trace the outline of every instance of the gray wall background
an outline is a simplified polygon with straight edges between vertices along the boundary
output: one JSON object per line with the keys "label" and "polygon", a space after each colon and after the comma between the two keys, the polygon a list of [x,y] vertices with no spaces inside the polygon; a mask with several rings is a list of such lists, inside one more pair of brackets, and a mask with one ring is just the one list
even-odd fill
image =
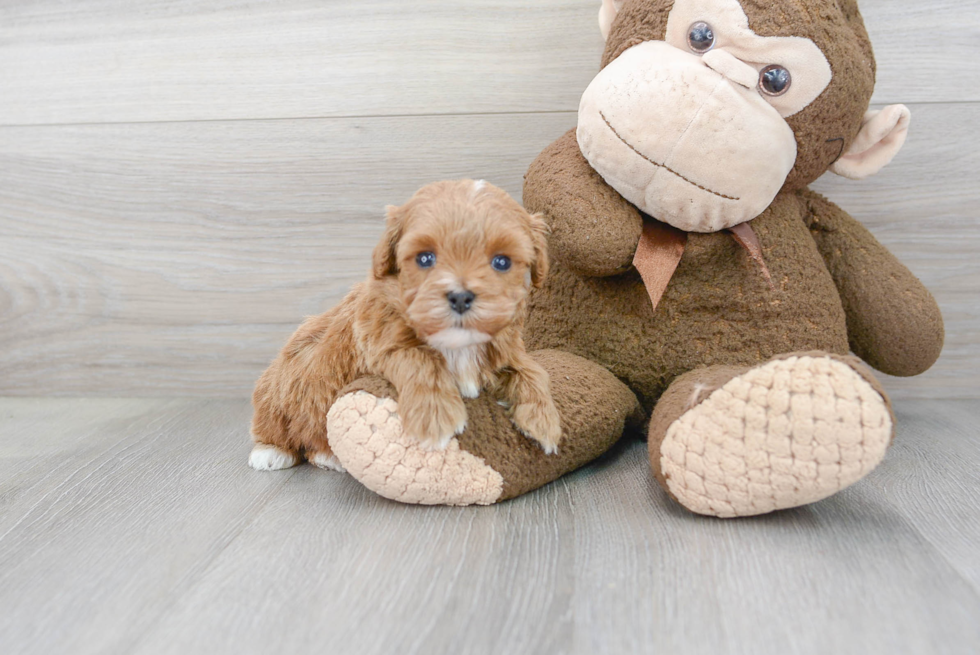
{"label": "gray wall background", "polygon": [[[598,68],[602,44],[596,23],[599,0],[378,0],[198,1],[41,0],[0,4],[0,395],[243,396],[303,316],[325,310],[367,271],[370,251],[380,233],[384,204],[403,202],[419,185],[441,178],[482,177],[520,197],[522,174],[539,151],[575,123],[578,97]],[[878,176],[860,184],[826,176],[815,187],[859,218],[935,292],[947,321],[947,349],[933,371],[912,380],[885,380],[895,396],[976,397],[980,379],[980,208],[980,0],[951,0],[916,3],[864,0],[861,4],[880,65],[875,104],[906,103],[914,114],[906,149]]]}

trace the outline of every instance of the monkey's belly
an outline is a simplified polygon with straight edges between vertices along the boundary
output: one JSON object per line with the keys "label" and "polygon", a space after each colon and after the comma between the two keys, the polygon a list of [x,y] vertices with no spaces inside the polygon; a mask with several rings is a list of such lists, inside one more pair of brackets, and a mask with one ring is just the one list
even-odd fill
{"label": "monkey's belly", "polygon": [[[631,387],[648,411],[673,378],[689,370],[713,364],[754,364],[781,353],[809,350],[846,354],[848,350],[845,317],[837,290],[810,237],[788,239],[789,248],[768,248],[767,260],[776,289],[770,289],[759,268],[727,233],[691,234],[685,254],[655,311],[637,271],[609,278],[582,278],[556,262],[546,286],[533,295],[525,337],[530,349],[553,348],[569,351],[602,364]],[[765,236],[792,236],[774,234],[771,228]]]}

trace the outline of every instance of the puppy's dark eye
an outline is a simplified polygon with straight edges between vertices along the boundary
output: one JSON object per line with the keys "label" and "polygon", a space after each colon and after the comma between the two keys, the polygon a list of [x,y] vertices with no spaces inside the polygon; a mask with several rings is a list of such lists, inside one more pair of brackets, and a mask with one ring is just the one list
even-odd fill
{"label": "puppy's dark eye", "polygon": [[715,43],[715,37],[712,29],[709,24],[703,21],[699,21],[690,26],[688,36],[688,44],[691,50],[699,54],[703,54],[711,50]]}
{"label": "puppy's dark eye", "polygon": [[431,252],[422,252],[416,256],[416,262],[419,267],[424,269],[426,268],[430,268],[435,265],[436,259],[436,255]]}
{"label": "puppy's dark eye", "polygon": [[494,270],[501,272],[505,272],[511,268],[511,262],[510,258],[504,255],[497,255],[491,260],[491,265]]}

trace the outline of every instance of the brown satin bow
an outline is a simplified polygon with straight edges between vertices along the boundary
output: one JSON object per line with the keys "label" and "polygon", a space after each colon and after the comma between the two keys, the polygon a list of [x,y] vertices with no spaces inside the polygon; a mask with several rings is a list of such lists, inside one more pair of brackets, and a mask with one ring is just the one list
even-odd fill
{"label": "brown satin bow", "polygon": [[[643,222],[643,231],[634,257],[633,264],[640,274],[655,310],[682,257],[687,241],[687,233],[659,221],[648,219]],[[728,229],[738,244],[742,246],[758,265],[771,290],[775,289],[769,270],[764,260],[760,243],[757,236],[748,223],[743,223]]]}

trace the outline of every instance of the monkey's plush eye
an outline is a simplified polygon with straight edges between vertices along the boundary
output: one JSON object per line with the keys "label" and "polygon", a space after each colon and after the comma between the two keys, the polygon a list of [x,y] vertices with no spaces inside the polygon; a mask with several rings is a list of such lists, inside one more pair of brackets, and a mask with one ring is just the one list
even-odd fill
{"label": "monkey's plush eye", "polygon": [[700,20],[690,26],[688,36],[688,43],[690,48],[696,53],[701,54],[708,52],[714,46],[715,38],[713,31],[709,24]]}
{"label": "monkey's plush eye", "polygon": [[511,267],[511,259],[504,255],[497,255],[491,260],[491,265],[493,269],[499,272],[507,272]]}
{"label": "monkey's plush eye", "polygon": [[762,92],[767,95],[772,96],[779,96],[787,92],[791,85],[792,81],[790,73],[786,68],[776,65],[770,65],[763,69],[760,75],[760,80],[759,85]]}
{"label": "monkey's plush eye", "polygon": [[435,254],[429,251],[420,253],[416,257],[416,262],[419,267],[424,269],[426,268],[430,268],[435,265],[436,258]]}

